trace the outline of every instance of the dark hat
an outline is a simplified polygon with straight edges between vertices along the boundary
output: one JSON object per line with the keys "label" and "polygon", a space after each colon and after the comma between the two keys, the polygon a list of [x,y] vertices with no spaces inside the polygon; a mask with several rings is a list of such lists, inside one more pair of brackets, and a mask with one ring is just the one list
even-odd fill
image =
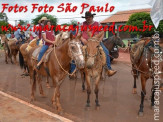
{"label": "dark hat", "polygon": [[96,15],[95,13],[92,14],[91,12],[87,11],[86,10],[85,14],[86,15],[81,17],[84,18],[90,17]]}

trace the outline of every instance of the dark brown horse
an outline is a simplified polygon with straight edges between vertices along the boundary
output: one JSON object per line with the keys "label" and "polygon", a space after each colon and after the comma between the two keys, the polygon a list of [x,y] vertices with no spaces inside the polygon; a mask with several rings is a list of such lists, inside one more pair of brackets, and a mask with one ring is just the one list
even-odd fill
{"label": "dark brown horse", "polygon": [[[74,38],[72,34],[69,39],[64,40],[63,44],[58,47],[54,47],[52,52],[50,53],[48,62],[44,63],[41,64],[40,70],[37,71],[37,75],[38,77],[43,76],[50,76],[52,80],[54,87],[54,94],[52,100],[52,104],[56,107],[58,112],[62,112],[62,108],[60,102],[60,92],[59,90],[63,80],[68,73],[69,69],[70,69],[70,65],[69,65],[72,59],[75,60],[76,64],[78,68],[83,68],[85,63],[84,60],[83,54],[82,53],[82,49],[81,45],[79,41],[80,36]],[[34,100],[34,93],[36,86],[36,70],[33,70],[35,71],[31,74],[34,74],[32,85],[31,100]],[[33,66],[33,68],[35,68],[38,62],[36,60],[32,59],[31,58],[31,62]],[[29,52],[31,57],[34,50],[34,48],[32,48]],[[38,80],[41,78],[37,78],[37,80]]]}
{"label": "dark brown horse", "polygon": [[91,34],[88,34],[90,38],[88,40],[87,45],[83,47],[83,50],[85,58],[85,66],[83,72],[81,72],[81,76],[83,80],[84,76],[83,74],[85,74],[85,77],[87,85],[87,102],[86,107],[90,107],[90,102],[91,86],[91,81],[92,79],[95,80],[95,89],[94,91],[96,95],[96,101],[95,99],[96,107],[98,107],[100,106],[98,98],[99,87],[99,83],[100,81],[102,69],[103,69],[103,64],[104,66],[106,62],[106,58],[102,48],[100,45],[100,39],[99,41],[100,37],[104,34],[102,32],[97,35],[93,37],[91,37]]}
{"label": "dark brown horse", "polygon": [[[140,58],[137,63],[133,63],[133,62],[131,59],[132,64],[132,68],[134,79],[134,86],[133,93],[136,93],[136,79],[140,73],[141,81],[142,90],[141,93],[141,101],[140,108],[138,114],[139,116],[143,116],[144,100],[144,98],[146,94],[146,81],[150,78],[154,79],[153,80],[152,94],[151,101],[151,106],[154,107],[154,97],[155,91],[158,87],[159,90],[159,85],[154,84],[156,80],[156,75],[161,78],[163,78],[163,59],[163,55],[160,53],[161,55],[158,56],[158,53],[156,57],[154,49],[155,51],[156,47],[158,52],[158,48],[159,43],[156,43],[157,46],[153,48],[145,45],[150,41],[149,38],[144,38],[143,40],[145,41],[143,50],[141,54]],[[158,67],[160,67],[156,69],[154,60],[160,60]],[[132,53],[134,53],[132,47],[131,49],[131,58],[133,54]],[[163,49],[161,48],[159,48],[160,51],[159,52],[162,52]],[[159,71],[159,73],[155,73]],[[138,43],[140,43],[139,41]]]}
{"label": "dark brown horse", "polygon": [[118,58],[119,55],[118,52],[114,54],[112,52],[113,48],[118,46],[123,47],[125,47],[125,45],[121,38],[116,35],[114,35],[111,37],[103,40],[103,42],[105,46],[108,50],[111,56],[112,57],[110,57],[112,61],[113,59],[114,58]]}

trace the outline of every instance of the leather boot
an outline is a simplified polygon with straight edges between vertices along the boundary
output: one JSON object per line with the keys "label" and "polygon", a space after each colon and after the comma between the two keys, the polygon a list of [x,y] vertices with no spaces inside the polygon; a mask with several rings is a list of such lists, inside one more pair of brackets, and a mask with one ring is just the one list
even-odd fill
{"label": "leather boot", "polygon": [[117,71],[112,70],[108,70],[108,76],[113,76]]}

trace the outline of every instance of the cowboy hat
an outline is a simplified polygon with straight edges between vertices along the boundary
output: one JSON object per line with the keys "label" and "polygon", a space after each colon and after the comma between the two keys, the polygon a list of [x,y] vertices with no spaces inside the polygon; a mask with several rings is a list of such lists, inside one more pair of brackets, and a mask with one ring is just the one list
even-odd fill
{"label": "cowboy hat", "polygon": [[43,17],[37,22],[40,23],[42,22],[40,21],[47,20],[48,20],[47,17]]}
{"label": "cowboy hat", "polygon": [[82,18],[92,17],[97,14],[93,13],[93,15],[91,12],[87,11],[85,12],[85,16],[82,16]]}

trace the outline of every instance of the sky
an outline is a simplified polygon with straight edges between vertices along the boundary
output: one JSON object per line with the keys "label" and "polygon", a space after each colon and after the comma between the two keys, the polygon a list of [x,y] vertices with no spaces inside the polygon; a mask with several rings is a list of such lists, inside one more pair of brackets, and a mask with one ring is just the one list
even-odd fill
{"label": "sky", "polygon": [[[15,0],[16,1],[8,0],[1,0],[0,3],[0,13],[2,10],[2,4],[7,3],[9,4],[8,7],[13,6],[15,6],[15,4],[18,4],[18,6],[27,6],[28,11],[24,13],[25,12],[20,12],[14,13],[13,11],[9,12],[7,11],[9,10],[5,9],[4,13],[6,13],[8,17],[9,21],[10,24],[15,25],[15,20],[28,20],[30,23],[32,19],[33,19],[38,15],[43,13],[43,10],[42,12],[38,12],[38,9],[34,9],[36,10],[32,13],[31,14],[32,8],[32,4],[40,4],[37,6],[43,6],[46,4],[48,4],[48,6],[54,6],[54,7],[53,11],[48,13],[49,14],[54,16],[58,18],[58,24],[61,24],[70,22],[71,20],[75,20],[79,22],[85,21],[84,20],[84,19],[80,17],[85,15],[83,14],[90,9],[89,8],[94,5],[96,9],[97,6],[105,7],[106,4],[109,3],[108,9],[109,8],[112,6],[114,6],[115,7],[113,11],[111,13],[110,11],[106,12],[93,12],[91,13],[96,13],[97,16],[94,17],[94,20],[99,21],[101,21],[109,17],[115,13],[119,11],[129,10],[136,9],[141,9],[150,8],[152,7],[148,4],[152,1],[150,0],[93,0],[57,0]],[[66,3],[72,3],[71,8],[73,8],[73,6],[77,6],[77,10],[74,12],[69,12],[65,13],[65,11],[61,12],[58,12],[56,11],[61,9],[57,8],[61,3],[64,3],[64,8],[66,8]],[[85,11],[81,14],[80,13],[82,10],[81,4],[85,3],[89,4],[89,7],[83,10]]]}

